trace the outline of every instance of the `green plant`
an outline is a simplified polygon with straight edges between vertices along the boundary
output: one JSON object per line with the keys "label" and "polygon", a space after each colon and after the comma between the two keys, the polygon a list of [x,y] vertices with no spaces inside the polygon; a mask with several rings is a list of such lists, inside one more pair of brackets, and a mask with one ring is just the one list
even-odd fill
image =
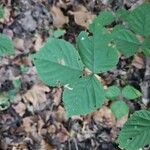
{"label": "green plant", "polygon": [[[109,71],[116,67],[120,56],[122,54],[127,57],[129,57],[139,52],[144,52],[146,56],[150,56],[150,10],[150,3],[144,3],[135,9],[130,11],[120,10],[116,13],[109,11],[105,11],[100,13],[89,27],[87,32],[84,31],[80,33],[77,39],[76,48],[71,44],[61,39],[53,38],[49,38],[39,52],[32,56],[39,76],[42,81],[51,86],[64,86],[63,99],[64,104],[68,117],[75,115],[84,115],[94,111],[102,106],[106,98],[113,100],[111,107],[112,112],[119,118],[125,115],[129,112],[129,108],[123,100],[120,100],[120,96],[128,100],[132,100],[141,96],[141,93],[133,87],[127,84],[121,91],[118,87],[109,87],[108,90],[104,90],[102,80],[98,74]],[[136,150],[144,146],[149,143],[150,132],[145,132],[149,130],[150,111],[142,110],[138,112],[135,112],[123,128],[119,136],[118,140],[121,148]],[[111,26],[112,22],[115,22],[116,26]],[[144,131],[144,136],[138,134]],[[118,110],[117,109],[120,105],[122,109]]]}
{"label": "green plant", "polygon": [[0,4],[0,19],[4,17],[4,10],[2,6]]}
{"label": "green plant", "polygon": [[1,56],[11,55],[15,53],[15,52],[12,40],[7,36],[5,34],[1,34],[0,32],[0,56],[3,57]]}

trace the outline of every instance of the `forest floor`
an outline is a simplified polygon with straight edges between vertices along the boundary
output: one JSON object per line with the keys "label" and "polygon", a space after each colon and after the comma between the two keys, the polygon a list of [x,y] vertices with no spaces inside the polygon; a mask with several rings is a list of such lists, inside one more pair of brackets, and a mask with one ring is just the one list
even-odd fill
{"label": "forest floor", "polygon": [[[53,88],[43,84],[39,79],[34,65],[30,56],[38,51],[42,46],[46,39],[52,35],[54,30],[59,28],[65,30],[64,39],[73,43],[80,32],[86,29],[93,19],[100,11],[108,9],[115,11],[119,8],[126,7],[124,8],[129,9],[139,2],[138,0],[0,0],[0,4],[4,6],[5,10],[5,18],[0,20],[0,32],[8,35],[13,40],[16,52],[14,56],[9,56],[1,58],[0,65],[0,92],[4,92],[7,93],[14,88],[13,83],[14,80],[19,79],[20,83],[20,87],[12,102],[7,105],[11,105],[7,109],[3,110],[3,106],[0,106],[0,150],[119,150],[116,139],[121,128],[128,118],[128,115],[119,120],[116,119],[109,107],[109,103],[107,103],[100,109],[93,113],[86,116],[80,116],[67,119],[65,110],[62,101],[62,88]],[[144,83],[144,77],[146,69],[145,57],[142,55],[138,55],[134,57],[127,58],[121,57],[118,65],[115,71],[102,74],[103,78],[108,86],[116,83],[120,85],[123,85],[125,81],[131,84],[141,91],[144,90],[146,99],[147,97],[146,86],[142,86]],[[131,109],[130,113],[145,107],[142,100],[127,102]]]}

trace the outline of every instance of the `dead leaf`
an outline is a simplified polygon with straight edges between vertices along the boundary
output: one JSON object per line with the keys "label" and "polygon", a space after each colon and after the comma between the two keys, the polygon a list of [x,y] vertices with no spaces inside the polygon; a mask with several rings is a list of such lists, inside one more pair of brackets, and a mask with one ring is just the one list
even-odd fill
{"label": "dead leaf", "polygon": [[24,40],[20,38],[16,38],[12,41],[14,42],[14,46],[16,49],[23,50],[25,49],[24,44]]}
{"label": "dead leaf", "polygon": [[55,114],[56,115],[56,119],[60,122],[66,121],[67,119],[66,113],[65,110],[62,106],[59,106]]}
{"label": "dead leaf", "polygon": [[109,108],[105,106],[104,105],[101,109],[93,113],[93,117],[94,121],[98,123],[101,122],[105,123],[108,127],[112,127],[116,124],[116,120],[115,117],[111,111],[110,108]]}
{"label": "dead leaf", "polygon": [[16,105],[14,105],[12,106],[19,115],[22,116],[25,114],[26,106],[23,102],[20,102]]}
{"label": "dead leaf", "polygon": [[77,24],[86,28],[88,28],[88,27],[92,22],[95,17],[96,16],[89,11],[82,5],[81,5],[78,7],[77,8],[74,12],[70,11],[69,13],[73,15],[74,15],[74,19],[76,23]]}
{"label": "dead leaf", "polygon": [[56,135],[61,143],[66,143],[64,142],[68,141],[69,138],[69,134],[67,130],[62,126],[61,129],[61,131],[56,134],[58,135]]}
{"label": "dead leaf", "polygon": [[41,143],[40,147],[41,146],[39,150],[57,150],[55,148],[44,140],[42,140]]}
{"label": "dead leaf", "polygon": [[34,46],[35,51],[39,51],[42,46],[43,42],[43,40],[41,36],[42,35],[37,35],[36,38]]}
{"label": "dead leaf", "polygon": [[132,62],[132,65],[139,69],[144,69],[145,68],[144,57],[142,54],[139,54],[135,55],[135,56]]}
{"label": "dead leaf", "polygon": [[51,11],[53,19],[53,26],[59,28],[63,27],[63,25],[68,23],[69,21],[68,17],[66,16],[64,16],[64,15],[60,8],[55,6],[54,5],[51,9]]}
{"label": "dead leaf", "polygon": [[62,89],[63,88],[56,88],[58,89],[54,89],[52,93],[53,95],[53,100],[55,105],[58,106],[59,105],[61,101]]}
{"label": "dead leaf", "polygon": [[45,92],[50,92],[49,86],[48,88],[46,85],[42,84],[38,83],[40,84],[36,84],[29,90],[23,95],[23,98],[25,102],[28,102],[32,103],[33,106],[35,110],[41,110],[43,109],[45,105],[47,100]]}

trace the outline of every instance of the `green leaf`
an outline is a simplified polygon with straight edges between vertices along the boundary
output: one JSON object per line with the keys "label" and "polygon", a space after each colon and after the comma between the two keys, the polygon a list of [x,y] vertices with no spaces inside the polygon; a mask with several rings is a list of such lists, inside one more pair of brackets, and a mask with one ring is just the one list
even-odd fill
{"label": "green leaf", "polygon": [[145,38],[145,39],[142,45],[142,48],[145,55],[150,57],[150,37],[149,37]]}
{"label": "green leaf", "polygon": [[0,34],[0,56],[10,55],[15,53],[13,44],[11,39],[7,36],[3,34]]}
{"label": "green leaf", "polygon": [[94,73],[106,72],[107,71],[112,69],[116,67],[116,65],[118,62],[118,52],[115,47],[115,46],[111,44],[111,37],[109,33],[103,28],[99,29],[101,30],[97,30],[97,34],[96,32],[93,36],[88,36],[88,33],[84,32],[81,32],[77,40],[77,42],[79,53],[84,64]]}
{"label": "green leaf", "polygon": [[150,34],[150,16],[149,18],[150,14],[150,4],[148,3],[143,3],[143,4],[139,6],[131,12],[130,13],[127,17],[127,21],[129,25],[134,32],[144,36],[149,36]]}
{"label": "green leaf", "polygon": [[58,29],[53,32],[53,37],[58,38],[62,36],[66,33],[66,31],[61,29]]}
{"label": "green leaf", "polygon": [[106,97],[111,100],[113,100],[117,98],[117,97],[121,95],[121,90],[116,86],[111,86],[107,89],[106,93]]}
{"label": "green leaf", "polygon": [[118,9],[116,13],[117,18],[122,20],[126,20],[127,16],[129,15],[129,11],[125,10],[127,9],[122,8],[120,9]]}
{"label": "green leaf", "polygon": [[0,4],[0,19],[4,17],[4,10],[2,6]]}
{"label": "green leaf", "polygon": [[141,110],[136,112],[135,112],[127,122],[126,122],[119,135],[118,142],[119,140],[119,147],[128,150],[138,150],[144,146],[148,144],[150,144],[150,112],[146,110]]}
{"label": "green leaf", "polygon": [[0,93],[0,111],[3,110],[7,109],[10,105],[9,98],[7,94],[8,93]]}
{"label": "green leaf", "polygon": [[95,31],[95,26],[98,27],[105,26],[111,24],[115,19],[115,17],[113,13],[111,12],[113,11],[106,11],[108,10],[104,11],[100,12],[101,13],[97,16],[89,27],[90,32],[94,33]]}
{"label": "green leaf", "polygon": [[122,53],[127,57],[134,55],[138,50],[140,46],[141,45],[139,41],[134,34],[130,31],[126,29],[124,29],[120,27],[120,28],[115,29],[112,33],[112,35],[116,43],[117,47],[121,52]]}
{"label": "green leaf", "polygon": [[118,120],[119,119],[120,119],[129,113],[129,108],[127,104],[123,101],[121,100],[117,100],[119,101],[116,101],[112,103],[110,109],[111,107],[111,110]]}
{"label": "green leaf", "polygon": [[35,65],[39,76],[42,81],[51,86],[55,86],[68,84],[73,80],[78,79],[82,74],[83,69],[83,65],[78,54],[77,50],[69,43],[61,39],[49,38],[42,49],[36,54],[33,56]]}
{"label": "green leaf", "polygon": [[132,100],[138,98],[142,96],[141,92],[134,88],[133,86],[128,85],[126,86],[122,89],[122,96],[129,100]]}
{"label": "green leaf", "polygon": [[63,94],[63,97],[64,105],[67,111],[68,117],[70,117],[74,115],[85,115],[94,111],[98,108],[100,108],[104,102],[105,96],[105,92],[102,85],[96,78],[94,75],[89,75],[91,76],[86,76],[81,78],[69,86],[69,88],[66,88]]}

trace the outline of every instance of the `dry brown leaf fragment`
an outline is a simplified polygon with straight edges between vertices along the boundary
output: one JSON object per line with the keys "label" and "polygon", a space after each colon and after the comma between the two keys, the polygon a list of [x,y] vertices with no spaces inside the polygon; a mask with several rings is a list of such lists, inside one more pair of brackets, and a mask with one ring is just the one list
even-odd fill
{"label": "dry brown leaf fragment", "polygon": [[16,38],[12,41],[14,42],[14,46],[16,49],[23,50],[25,49],[24,44],[24,40],[20,38]]}
{"label": "dry brown leaf fragment", "polygon": [[55,148],[44,140],[42,140],[40,146],[41,146],[39,150],[57,150]]}
{"label": "dry brown leaf fragment", "polygon": [[132,65],[139,69],[144,69],[145,68],[144,57],[142,54],[139,54],[135,55],[135,56],[132,62]]}
{"label": "dry brown leaf fragment", "polygon": [[74,15],[74,19],[76,23],[77,24],[86,28],[88,28],[88,27],[92,22],[96,15],[93,14],[89,11],[82,5],[78,6],[74,12],[70,11],[69,13],[73,15]]}
{"label": "dry brown leaf fragment", "polygon": [[43,39],[41,35],[37,35],[36,38],[34,46],[34,50],[37,51],[39,51],[42,46],[43,42]]}
{"label": "dry brown leaf fragment", "polygon": [[93,117],[94,121],[98,123],[101,122],[105,123],[107,126],[112,127],[116,124],[116,120],[115,117],[111,111],[110,108],[109,108],[105,106],[104,105],[101,109],[93,113]]}
{"label": "dry brown leaf fragment", "polygon": [[60,8],[55,6],[52,6],[51,11],[53,19],[53,26],[57,28],[59,28],[63,27],[63,25],[68,23],[69,21],[68,17],[66,16],[64,16],[64,15]]}
{"label": "dry brown leaf fragment", "polygon": [[56,115],[56,119],[60,122],[66,121],[67,119],[66,113],[65,110],[62,106],[59,106],[55,114]]}
{"label": "dry brown leaf fragment", "polygon": [[12,106],[19,115],[22,116],[25,114],[26,106],[23,102],[20,102],[16,105],[14,105]]}
{"label": "dry brown leaf fragment", "polygon": [[57,88],[56,90],[55,88],[52,94],[53,94],[53,100],[55,105],[58,106],[59,105],[61,101],[62,89],[63,88]]}
{"label": "dry brown leaf fragment", "polygon": [[40,84],[36,84],[29,90],[23,95],[23,98],[25,102],[29,102],[32,103],[32,104],[34,108],[34,109],[39,110],[41,110],[43,106],[47,100],[45,92],[50,92],[49,86],[48,88],[46,85],[39,83]]}

